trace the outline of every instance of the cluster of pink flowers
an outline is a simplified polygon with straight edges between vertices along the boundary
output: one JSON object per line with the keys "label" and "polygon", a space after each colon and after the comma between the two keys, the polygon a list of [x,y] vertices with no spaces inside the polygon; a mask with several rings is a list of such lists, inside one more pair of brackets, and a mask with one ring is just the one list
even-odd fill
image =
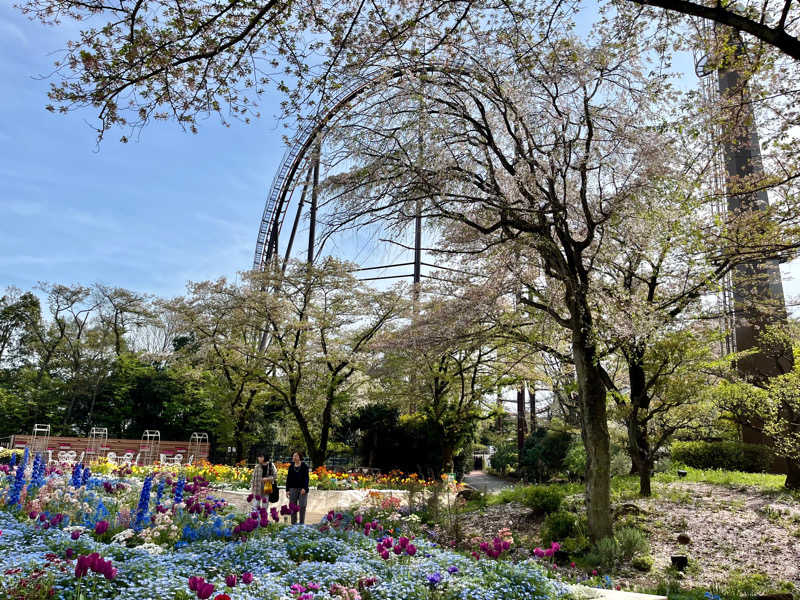
{"label": "cluster of pink flowers", "polygon": [[[270,526],[270,516],[274,522],[278,522],[280,519],[277,509],[274,507],[267,511],[266,507],[262,507],[257,510],[252,511],[247,519],[234,527],[233,532],[236,535],[250,533],[259,527],[264,528]],[[288,507],[285,505],[281,507],[281,514],[291,514],[293,504]],[[298,506],[295,512],[299,512],[299,506]]]}
{"label": "cluster of pink flowers", "polygon": [[555,542],[552,542],[551,547],[544,550],[538,547],[534,548],[533,552],[535,556],[540,558],[545,557],[553,557],[556,552],[560,550],[561,547],[559,543]]}
{"label": "cluster of pink flowers", "polygon": [[398,537],[396,544],[391,536],[387,536],[377,543],[376,550],[383,560],[388,560],[390,556],[389,550],[391,549],[395,555],[400,555],[404,553],[409,556],[413,556],[416,554],[417,550],[416,546],[412,543],[410,539],[404,536]]}
{"label": "cluster of pink flowers", "polygon": [[102,574],[107,580],[112,580],[116,577],[118,570],[114,568],[111,561],[106,561],[97,553],[93,553],[86,555],[82,555],[77,558],[75,569],[75,577],[79,579],[87,575],[90,570],[95,573]]}
{"label": "cluster of pink flowers", "polygon": [[333,584],[330,589],[331,596],[337,596],[345,600],[361,600],[361,596],[358,590],[354,588],[347,588],[346,586],[339,584]]}
{"label": "cluster of pink flowers", "polygon": [[511,543],[509,540],[504,540],[497,536],[492,540],[491,544],[485,541],[480,543],[479,548],[479,552],[473,551],[472,555],[476,560],[480,558],[480,553],[481,551],[491,558],[496,559],[500,557],[502,553],[510,549]]}
{"label": "cluster of pink flowers", "polygon": [[383,530],[383,526],[378,523],[378,521],[364,522],[363,515],[357,514],[354,518],[355,524],[359,526],[363,523],[364,525],[364,535],[369,536],[372,531],[379,531]]}
{"label": "cluster of pink flowers", "polygon": [[314,592],[319,591],[321,586],[314,582],[309,582],[304,585],[297,583],[290,586],[291,593],[296,597],[296,600],[310,600],[314,598]]}
{"label": "cluster of pink flowers", "polygon": [[[214,585],[205,581],[203,577],[193,576],[188,578],[188,586],[189,590],[195,592],[198,599],[205,600],[211,597],[215,589]],[[253,575],[249,572],[243,572],[239,578],[236,574],[229,574],[225,579],[226,585],[231,588],[235,587],[238,582],[248,585],[253,582]],[[219,594],[213,600],[230,600],[230,596],[226,594]]]}
{"label": "cluster of pink flowers", "polygon": [[287,504],[289,505],[282,505],[280,509],[280,514],[288,516],[294,514],[299,513],[301,509],[299,505],[292,503]]}
{"label": "cluster of pink flowers", "polygon": [[253,577],[252,573],[248,572],[243,572],[240,577],[235,574],[230,574],[226,576],[225,580],[226,586],[232,588],[236,587],[237,583],[240,582],[246,585],[250,585],[253,581]]}
{"label": "cluster of pink flowers", "polygon": [[399,497],[389,496],[381,502],[381,510],[393,511],[397,510],[401,506],[401,501]]}
{"label": "cluster of pink flowers", "polygon": [[28,515],[30,519],[38,521],[43,529],[47,529],[51,527],[56,527],[61,524],[64,518],[64,514],[60,513],[48,518],[45,513],[38,513],[35,511],[31,511]]}

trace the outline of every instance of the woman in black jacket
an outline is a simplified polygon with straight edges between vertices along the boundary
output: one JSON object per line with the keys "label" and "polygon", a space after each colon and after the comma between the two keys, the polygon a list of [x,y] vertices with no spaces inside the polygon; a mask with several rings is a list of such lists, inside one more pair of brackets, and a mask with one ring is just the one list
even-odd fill
{"label": "woman in black jacket", "polygon": [[[292,461],[289,466],[286,482],[286,487],[290,504],[299,505],[300,523],[304,525],[309,487],[309,470],[307,465],[302,460],[302,455],[298,452],[294,452],[292,456]],[[292,525],[297,523],[297,513],[292,511],[291,520]]]}

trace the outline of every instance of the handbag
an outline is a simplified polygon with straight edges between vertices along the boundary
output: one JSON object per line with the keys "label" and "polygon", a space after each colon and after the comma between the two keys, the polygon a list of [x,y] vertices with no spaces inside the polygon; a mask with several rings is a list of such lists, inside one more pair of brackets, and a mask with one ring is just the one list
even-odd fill
{"label": "handbag", "polygon": [[272,495],[273,485],[271,481],[266,480],[262,482],[262,497],[270,496]]}
{"label": "handbag", "polygon": [[272,486],[272,490],[269,494],[269,501],[270,503],[274,503],[278,502],[279,498],[279,486],[276,484]]}

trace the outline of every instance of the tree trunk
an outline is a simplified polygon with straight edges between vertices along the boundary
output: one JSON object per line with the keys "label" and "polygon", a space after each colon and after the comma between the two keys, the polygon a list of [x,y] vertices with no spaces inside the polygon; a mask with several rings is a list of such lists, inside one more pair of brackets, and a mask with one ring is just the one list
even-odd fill
{"label": "tree trunk", "polygon": [[645,497],[650,497],[652,493],[651,490],[651,470],[648,461],[643,461],[638,466],[640,486],[640,496]]}
{"label": "tree trunk", "polygon": [[789,489],[800,489],[800,462],[795,460],[787,459],[787,476],[785,482],[785,487]]}
{"label": "tree trunk", "polygon": [[[586,473],[586,486],[587,516],[590,537],[594,542],[612,535],[611,507],[610,502],[610,443],[607,423],[606,404],[606,388],[597,364],[596,347],[590,339],[591,327],[583,323],[573,329],[573,349],[578,387],[580,394],[581,418],[581,432],[587,456]],[[586,321],[590,321],[587,315]]]}
{"label": "tree trunk", "polygon": [[646,375],[643,365],[643,350],[637,349],[632,352],[628,359],[628,365],[630,388],[630,406],[625,418],[628,435],[629,452],[632,463],[632,469],[639,475],[640,483],[639,496],[646,497],[651,497],[651,467],[650,446],[647,434],[646,425],[641,422],[640,413],[649,409],[650,399],[647,394],[646,385]]}
{"label": "tree trunk", "polygon": [[518,463],[521,464],[526,434],[526,430],[525,399],[525,388],[523,384],[517,391],[517,435],[518,457]]}

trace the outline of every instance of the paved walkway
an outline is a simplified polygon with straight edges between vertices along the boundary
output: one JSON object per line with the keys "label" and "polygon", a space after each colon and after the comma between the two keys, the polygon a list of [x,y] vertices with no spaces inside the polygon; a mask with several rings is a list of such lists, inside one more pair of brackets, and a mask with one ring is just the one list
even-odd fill
{"label": "paved walkway", "polygon": [[513,487],[512,483],[480,471],[471,471],[469,474],[465,475],[463,481],[467,484],[480,491],[485,491],[488,493],[496,493],[506,488]]}

